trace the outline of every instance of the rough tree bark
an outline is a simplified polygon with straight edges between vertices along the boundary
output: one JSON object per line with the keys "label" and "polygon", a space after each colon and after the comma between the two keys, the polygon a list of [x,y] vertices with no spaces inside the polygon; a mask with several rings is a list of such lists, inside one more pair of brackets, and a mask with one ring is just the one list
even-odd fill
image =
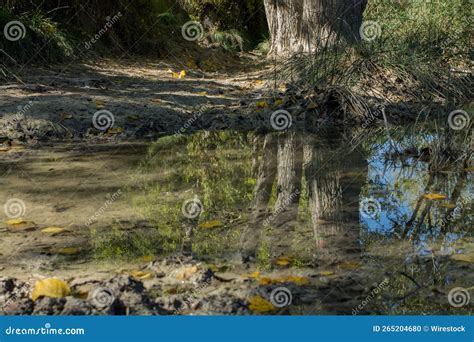
{"label": "rough tree bark", "polygon": [[264,0],[271,40],[270,55],[287,56],[299,52],[312,52],[325,45],[334,43],[342,39],[353,42],[360,40],[359,30],[362,23],[362,16],[368,0]]}

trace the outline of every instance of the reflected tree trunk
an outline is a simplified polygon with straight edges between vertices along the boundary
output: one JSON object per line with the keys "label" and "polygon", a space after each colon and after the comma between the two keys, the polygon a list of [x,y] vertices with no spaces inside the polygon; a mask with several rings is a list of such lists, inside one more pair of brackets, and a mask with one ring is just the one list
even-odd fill
{"label": "reflected tree trunk", "polygon": [[277,137],[271,134],[265,135],[263,146],[263,152],[260,159],[257,174],[257,179],[253,195],[253,199],[251,205],[251,211],[248,224],[242,236],[241,243],[242,252],[246,255],[254,256],[260,239],[263,221],[268,215],[268,205],[271,197],[273,186],[277,173]]}
{"label": "reflected tree trunk", "polygon": [[290,132],[279,137],[278,150],[278,172],[277,195],[274,211],[275,222],[274,226],[281,227],[297,220],[298,207],[301,191],[302,165],[303,163],[303,148],[301,140],[301,136],[294,132]]}
{"label": "reflected tree trunk", "polygon": [[317,251],[316,258],[332,263],[342,259],[352,259],[359,258],[360,254],[359,240],[360,236],[359,219],[359,197],[367,172],[367,163],[362,155],[357,151],[348,152],[343,148],[337,149],[338,145],[333,141],[327,139],[324,143],[316,142],[305,146],[308,161],[305,168],[305,177],[308,190],[308,203]]}

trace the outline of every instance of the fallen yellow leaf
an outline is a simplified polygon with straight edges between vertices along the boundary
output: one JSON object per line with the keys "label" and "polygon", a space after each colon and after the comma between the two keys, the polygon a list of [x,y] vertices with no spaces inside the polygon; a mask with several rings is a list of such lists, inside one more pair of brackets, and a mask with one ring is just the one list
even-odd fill
{"label": "fallen yellow leaf", "polygon": [[16,218],[18,219],[12,219],[4,222],[7,224],[10,225],[18,225],[26,223],[28,221],[25,221],[25,220],[21,218]]}
{"label": "fallen yellow leaf", "polygon": [[34,301],[41,297],[62,298],[67,297],[70,293],[70,289],[68,285],[63,281],[59,279],[55,278],[50,278],[36,281],[35,286],[33,290],[30,298]]}
{"label": "fallen yellow leaf", "polygon": [[148,272],[140,271],[132,271],[130,274],[135,278],[139,280],[144,280],[152,278],[152,273]]}
{"label": "fallen yellow leaf", "polygon": [[176,274],[176,279],[181,280],[187,280],[191,278],[198,270],[198,267],[196,266],[193,266],[189,267],[185,267],[178,271],[177,276]]}
{"label": "fallen yellow leaf", "polygon": [[170,69],[167,69],[169,70],[167,71],[171,73],[173,78],[180,79],[184,78],[186,76],[186,72],[187,71],[183,70],[178,73],[174,72]]}
{"label": "fallen yellow leaf", "polygon": [[260,285],[267,285],[275,283],[275,280],[271,278],[267,277],[261,277],[257,279],[259,280],[258,281]]}
{"label": "fallen yellow leaf", "polygon": [[319,275],[322,276],[329,276],[334,275],[334,272],[330,271],[323,271],[319,272]]}
{"label": "fallen yellow leaf", "polygon": [[148,255],[143,257],[143,261],[148,262],[149,262],[153,261],[153,257],[152,255]]}
{"label": "fallen yellow leaf", "polygon": [[81,249],[77,247],[63,247],[65,248],[60,248],[56,250],[57,255],[58,254],[67,255],[75,255],[80,253],[81,251]]}
{"label": "fallen yellow leaf", "polygon": [[268,312],[273,311],[276,309],[271,303],[262,297],[260,296],[253,296],[249,298],[248,302],[248,306],[251,311],[258,313],[264,313]]}
{"label": "fallen yellow leaf", "polygon": [[7,225],[7,229],[11,232],[15,233],[19,232],[32,231],[37,229],[38,227],[35,222],[31,221],[27,221],[23,220],[19,221],[9,220],[15,222],[14,224],[9,224]]}
{"label": "fallen yellow leaf", "polygon": [[119,127],[112,127],[107,130],[108,135],[109,134],[119,134],[123,132],[124,130],[123,128]]}
{"label": "fallen yellow leaf", "polygon": [[256,104],[257,108],[266,108],[268,107],[268,103],[265,101],[257,101]]}
{"label": "fallen yellow leaf", "polygon": [[199,228],[206,229],[208,229],[220,227],[222,226],[222,222],[218,220],[213,220],[211,221],[204,222],[200,224],[199,223]]}
{"label": "fallen yellow leaf", "polygon": [[317,103],[313,102],[310,102],[308,106],[307,107],[308,110],[310,110],[314,109],[318,107]]}
{"label": "fallen yellow leaf", "polygon": [[424,195],[424,198],[430,200],[442,200],[448,198],[445,195],[436,193],[429,193]]}
{"label": "fallen yellow leaf", "polygon": [[59,234],[66,232],[69,232],[69,230],[64,228],[58,227],[48,227],[40,230],[44,233],[49,233],[54,235]]}
{"label": "fallen yellow leaf", "polygon": [[339,263],[339,268],[349,270],[356,269],[361,267],[361,263],[359,261],[353,260],[348,260],[350,261],[345,261],[340,264]]}
{"label": "fallen yellow leaf", "polygon": [[452,203],[441,203],[437,205],[440,207],[450,209],[456,208],[456,205]]}
{"label": "fallen yellow leaf", "polygon": [[250,274],[245,274],[241,275],[241,278],[246,279],[247,279],[251,278],[256,279],[260,277],[260,273],[259,271],[255,271]]}
{"label": "fallen yellow leaf", "polygon": [[105,103],[106,105],[105,101],[101,100],[95,100],[95,104],[97,109],[100,109],[105,108]]}
{"label": "fallen yellow leaf", "polygon": [[297,285],[306,285],[310,283],[309,279],[305,277],[299,276],[285,276],[281,277],[273,278],[266,277],[262,277],[258,278],[258,281],[260,285],[266,285],[284,283],[293,283]]}
{"label": "fallen yellow leaf", "polygon": [[262,85],[266,82],[265,81],[261,80],[255,80],[254,84],[255,83],[257,85]]}
{"label": "fallen yellow leaf", "polygon": [[275,264],[279,266],[288,266],[290,264],[291,258],[287,256],[281,256],[276,260]]}
{"label": "fallen yellow leaf", "polygon": [[276,101],[275,99],[274,106],[281,106],[279,105],[283,104],[284,101],[281,99],[277,99]]}
{"label": "fallen yellow leaf", "polygon": [[291,282],[297,285],[306,285],[310,283],[309,279],[305,277],[299,276],[288,276],[282,279],[285,280],[282,282]]}

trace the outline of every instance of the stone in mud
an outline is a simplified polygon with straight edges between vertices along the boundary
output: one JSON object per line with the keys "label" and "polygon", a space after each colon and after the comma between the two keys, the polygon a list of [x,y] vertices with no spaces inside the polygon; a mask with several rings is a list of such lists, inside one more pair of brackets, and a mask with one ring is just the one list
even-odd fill
{"label": "stone in mud", "polygon": [[90,303],[84,300],[77,298],[72,297],[68,297],[63,309],[63,310],[60,315],[91,315],[93,312],[93,308]]}
{"label": "stone in mud", "polygon": [[0,279],[0,295],[3,294],[13,291],[15,287],[15,283],[13,279],[11,278],[2,278],[4,279]]}
{"label": "stone in mud", "polygon": [[28,298],[21,298],[11,297],[4,302],[1,302],[0,315],[32,315],[34,308],[34,304],[32,300]]}
{"label": "stone in mud", "polygon": [[59,315],[63,310],[67,301],[67,298],[58,298],[42,297],[35,302],[33,314],[36,315]]}

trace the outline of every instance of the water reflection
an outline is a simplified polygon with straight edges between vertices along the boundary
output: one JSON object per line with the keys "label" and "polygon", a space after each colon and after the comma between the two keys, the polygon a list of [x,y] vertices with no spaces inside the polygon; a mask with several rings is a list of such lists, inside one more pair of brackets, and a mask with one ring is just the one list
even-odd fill
{"label": "water reflection", "polygon": [[[348,313],[374,288],[384,285],[384,295],[379,295],[364,311],[378,313],[406,313],[403,308],[408,300],[417,300],[434,286],[463,285],[470,288],[473,281],[472,265],[474,253],[472,231],[472,150],[461,140],[429,131],[415,135],[393,134],[389,141],[384,133],[366,134],[359,145],[350,144],[344,133],[303,134],[294,132],[260,134],[228,132],[202,132],[189,136],[164,137],[152,147],[148,160],[139,170],[143,191],[133,201],[141,212],[156,225],[158,236],[156,240],[160,253],[183,252],[209,262],[221,263],[238,258],[245,265],[265,270],[277,269],[282,266],[315,271],[317,279],[331,285],[321,285],[305,296],[311,305],[299,313],[315,313],[315,302],[319,303],[316,313]],[[197,215],[186,215],[182,204],[190,199],[201,205],[191,209],[199,211]],[[426,312],[435,312],[430,307]]]}

